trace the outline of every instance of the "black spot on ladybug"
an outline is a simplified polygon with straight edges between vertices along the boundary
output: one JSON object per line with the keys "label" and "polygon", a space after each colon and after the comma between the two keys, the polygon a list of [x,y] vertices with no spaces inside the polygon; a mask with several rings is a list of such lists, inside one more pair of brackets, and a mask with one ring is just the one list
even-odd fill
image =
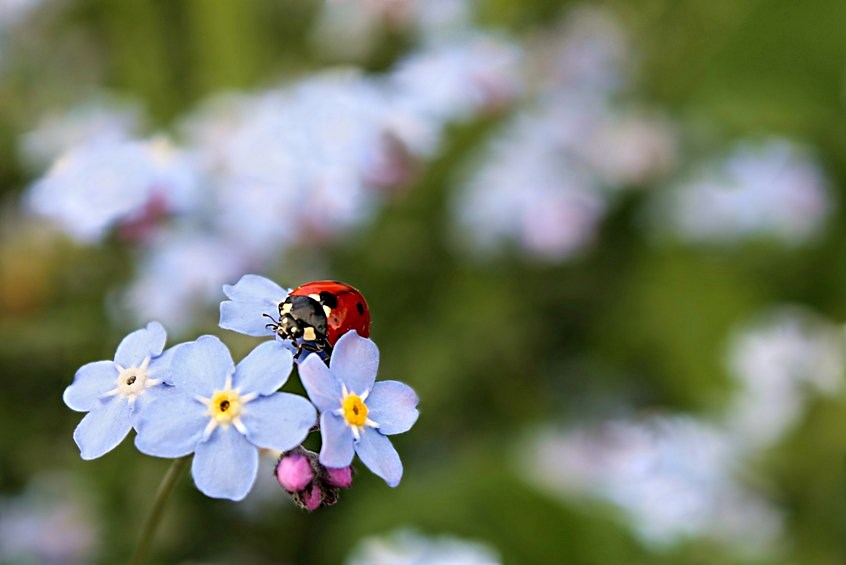
{"label": "black spot on ladybug", "polygon": [[321,304],[325,305],[331,309],[335,309],[338,305],[337,297],[329,291],[323,291],[319,293]]}
{"label": "black spot on ladybug", "polygon": [[359,314],[359,315],[363,315],[365,311],[363,304],[361,302],[357,302],[356,304],[356,308]]}

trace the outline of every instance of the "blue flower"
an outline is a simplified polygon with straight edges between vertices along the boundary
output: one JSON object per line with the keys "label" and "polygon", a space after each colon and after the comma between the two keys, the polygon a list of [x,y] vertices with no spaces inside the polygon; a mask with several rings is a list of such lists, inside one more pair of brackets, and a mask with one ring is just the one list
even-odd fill
{"label": "blue flower", "polygon": [[285,300],[289,292],[267,278],[251,274],[246,274],[234,285],[224,285],[223,291],[230,300],[221,302],[219,327],[256,337],[264,337],[274,335],[274,331],[266,327],[271,320],[266,315],[277,317],[279,304]]}
{"label": "blue flower", "polygon": [[241,500],[248,494],[255,480],[258,467],[258,448],[265,448],[280,451],[290,450],[302,442],[317,419],[315,408],[303,397],[277,391],[287,380],[293,365],[292,353],[276,341],[260,344],[235,367],[227,347],[215,336],[204,336],[193,342],[181,345],[172,357],[171,374],[174,385],[172,394],[166,395],[142,414],[137,424],[138,433],[135,443],[139,450],[150,455],[169,458],[182,457],[193,452],[192,475],[199,490],[211,497]]}
{"label": "blue flower", "polygon": [[82,458],[87,460],[99,457],[116,447],[126,436],[144,410],[168,391],[163,383],[167,381],[166,371],[174,348],[163,353],[166,337],[165,329],[157,322],[151,322],[144,328],[129,334],[119,344],[113,361],[99,361],[86,364],[77,371],[73,383],[64,391],[63,398],[66,405],[75,411],[88,412],[74,431],[73,437],[80,449]]}
{"label": "blue flower", "polygon": [[318,356],[309,356],[299,364],[300,377],[309,397],[320,412],[320,424],[322,443],[319,459],[324,466],[338,468],[350,465],[355,452],[369,469],[393,487],[399,483],[403,470],[399,456],[387,436],[404,432],[411,428],[418,418],[418,397],[410,387],[398,381],[383,381],[375,383],[379,360],[378,347],[370,340],[359,336],[354,330],[342,336],[336,344],[328,367]]}
{"label": "blue flower", "polygon": [[37,214],[53,220],[68,234],[81,243],[96,243],[102,240],[114,226],[143,216],[146,207],[156,200],[169,212],[189,211],[198,205],[198,173],[190,160],[163,139],[147,141],[114,140],[110,141],[92,141],[69,151],[56,162],[46,175],[32,185],[25,196],[26,207]]}

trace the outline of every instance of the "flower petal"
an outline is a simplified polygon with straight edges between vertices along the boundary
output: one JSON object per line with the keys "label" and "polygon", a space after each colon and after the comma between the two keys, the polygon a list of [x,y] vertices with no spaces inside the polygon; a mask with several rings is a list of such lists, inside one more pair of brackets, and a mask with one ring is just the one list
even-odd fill
{"label": "flower petal", "polygon": [[337,379],[344,383],[351,393],[361,395],[372,387],[376,377],[379,363],[379,352],[373,340],[361,337],[353,330],[343,335],[335,345],[330,362],[330,369]]}
{"label": "flower petal", "polygon": [[134,428],[137,420],[142,412],[146,410],[149,406],[154,403],[160,398],[175,390],[175,387],[169,385],[159,384],[145,389],[135,397],[134,401],[130,403],[130,418]]}
{"label": "flower petal", "polygon": [[166,332],[160,323],[155,321],[149,323],[145,328],[134,331],[125,337],[118,346],[115,356],[115,362],[125,368],[140,366],[146,357],[156,357],[162,353],[166,340]]}
{"label": "flower petal", "polygon": [[66,405],[73,410],[83,412],[89,411],[100,405],[100,398],[107,392],[116,386],[115,382],[119,373],[113,361],[98,361],[84,365],[76,372],[73,383],[64,390],[63,399]]}
{"label": "flower petal", "polygon": [[402,463],[397,452],[387,437],[373,429],[367,429],[361,436],[359,441],[355,445],[355,451],[363,463],[375,474],[385,480],[388,486],[395,487],[399,484],[403,473]]}
{"label": "flower petal", "polygon": [[272,321],[263,315],[268,314],[277,318],[278,312],[276,306],[265,302],[251,301],[222,301],[220,307],[219,327],[254,337],[268,337],[273,335],[273,331],[266,326]]}
{"label": "flower petal", "polygon": [[416,407],[419,401],[418,396],[412,388],[405,384],[398,381],[381,381],[376,383],[367,399],[368,417],[379,425],[379,431],[384,435],[389,435],[407,432],[417,420],[419,413]]}
{"label": "flower petal", "polygon": [[255,446],[282,451],[290,450],[301,443],[317,420],[317,414],[313,405],[306,399],[297,395],[285,393],[277,393],[270,396],[257,398],[244,406],[241,418],[247,430],[247,437]]}
{"label": "flower petal", "polygon": [[193,396],[197,395],[209,398],[213,392],[224,387],[227,376],[234,373],[235,367],[228,349],[217,337],[206,335],[193,342],[180,345],[174,354],[171,364],[171,378],[174,384],[186,394]]}
{"label": "flower petal", "polygon": [[335,377],[318,355],[310,355],[298,364],[298,369],[301,381],[310,399],[320,412],[333,411],[341,406],[342,392],[341,384]]}
{"label": "flower petal", "polygon": [[351,463],[354,455],[352,430],[346,424],[340,416],[324,412],[320,417],[320,423],[322,444],[319,456],[320,463],[328,467],[345,467]]}
{"label": "flower petal", "polygon": [[269,279],[255,274],[244,274],[235,285],[223,285],[223,293],[232,300],[239,301],[260,301],[275,304],[282,302],[288,296],[288,291]]}
{"label": "flower petal", "polygon": [[220,327],[255,337],[266,337],[274,333],[265,326],[271,321],[263,314],[268,314],[274,317],[278,316],[278,305],[288,296],[288,291],[267,278],[251,274],[246,274],[234,285],[224,285],[223,291],[230,300],[221,302],[219,323]]}
{"label": "flower petal", "polygon": [[123,398],[115,396],[102,401],[84,417],[73,433],[73,437],[79,448],[83,459],[89,460],[97,458],[112,450],[125,438],[131,428],[130,417],[130,408],[128,402]]}
{"label": "flower petal", "polygon": [[237,365],[232,385],[244,393],[256,392],[263,395],[267,395],[276,391],[287,381],[293,366],[293,357],[291,352],[279,342],[269,341],[261,344],[254,349]]}
{"label": "flower petal", "polygon": [[174,458],[192,453],[201,440],[203,431],[209,419],[205,406],[198,401],[182,393],[174,387],[161,386],[149,389],[143,396],[153,393],[154,401],[142,406],[133,416],[133,423],[138,433],[135,439],[135,445],[143,453],[157,457]]}
{"label": "flower petal", "polygon": [[164,350],[162,354],[151,361],[148,370],[148,374],[150,378],[160,379],[167,384],[172,385],[171,364],[174,356],[178,349],[187,344],[183,343]]}
{"label": "flower petal", "polygon": [[192,465],[192,473],[197,488],[209,497],[230,499],[236,501],[241,500],[249,493],[256,479],[258,468],[258,449],[232,426],[222,427],[216,429],[208,440],[197,445]]}

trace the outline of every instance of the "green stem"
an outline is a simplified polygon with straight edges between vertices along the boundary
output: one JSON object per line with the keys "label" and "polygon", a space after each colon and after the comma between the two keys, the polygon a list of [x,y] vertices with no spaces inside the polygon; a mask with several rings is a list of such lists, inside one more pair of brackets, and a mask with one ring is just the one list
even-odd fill
{"label": "green stem", "polygon": [[131,565],[140,565],[144,562],[164,509],[171,493],[179,477],[189,461],[191,455],[175,459],[163,478],[156,493],[152,508],[147,516],[140,533],[131,561]]}

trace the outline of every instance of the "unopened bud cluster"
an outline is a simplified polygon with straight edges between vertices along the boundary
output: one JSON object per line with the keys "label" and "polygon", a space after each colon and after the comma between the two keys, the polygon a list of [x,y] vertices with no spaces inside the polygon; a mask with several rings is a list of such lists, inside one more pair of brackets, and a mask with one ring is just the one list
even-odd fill
{"label": "unopened bud cluster", "polygon": [[334,468],[323,466],[319,461],[318,454],[299,446],[294,449],[284,453],[280,456],[274,471],[275,476],[279,483],[291,496],[293,501],[302,508],[313,511],[322,506],[333,506],[338,500],[341,489],[349,488],[352,483],[352,467]]}

